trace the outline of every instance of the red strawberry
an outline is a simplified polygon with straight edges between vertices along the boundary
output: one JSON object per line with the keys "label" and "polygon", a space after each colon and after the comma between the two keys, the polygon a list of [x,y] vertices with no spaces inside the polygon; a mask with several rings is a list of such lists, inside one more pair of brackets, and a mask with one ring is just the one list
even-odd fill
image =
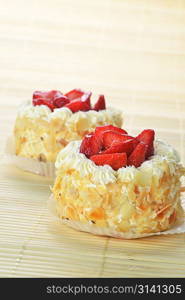
{"label": "red strawberry", "polygon": [[139,143],[139,140],[136,138],[134,138],[133,141],[133,148],[134,150]]}
{"label": "red strawberry", "polygon": [[128,165],[129,165],[133,166],[132,165],[136,167],[139,167],[145,160],[148,147],[147,145],[141,142],[136,146],[136,147],[133,152],[132,152],[128,158]]}
{"label": "red strawberry", "polygon": [[52,100],[55,98],[53,97],[58,97],[62,96],[62,93],[60,91],[54,90],[50,90],[52,91],[34,91],[33,95],[33,99],[41,99],[39,98]]}
{"label": "red strawberry", "polygon": [[38,91],[34,91],[33,93],[33,97],[31,98],[35,99],[44,98],[44,94],[47,92]]}
{"label": "red strawberry", "polygon": [[95,133],[91,133],[87,135],[83,138],[80,148],[80,153],[82,153],[89,157],[98,153],[101,149],[101,143],[99,142],[94,134]]}
{"label": "red strawberry", "polygon": [[97,111],[106,109],[106,107],[104,95],[100,95],[98,99],[93,108],[93,110],[96,110]]}
{"label": "red strawberry", "polygon": [[66,97],[69,98],[70,101],[80,98],[86,93],[84,92],[80,89],[74,89],[65,94]]}
{"label": "red strawberry", "polygon": [[90,92],[86,93],[83,93],[85,94],[81,97],[81,101],[82,101],[86,103],[88,103],[86,104],[90,107],[89,111],[91,108],[91,97],[92,93]]}
{"label": "red strawberry", "polygon": [[95,164],[100,166],[104,165],[108,165],[112,167],[114,170],[118,170],[118,169],[123,167],[126,166],[127,162],[127,157],[126,153],[112,153],[114,154],[110,154],[94,155],[89,158],[95,163]]}
{"label": "red strawberry", "polygon": [[128,133],[124,130],[120,128],[116,127],[112,125],[106,125],[104,126],[96,127],[95,132],[95,136],[96,134],[97,138],[102,139],[104,132],[108,131],[112,130],[110,131],[119,132],[121,134],[126,134]]}
{"label": "red strawberry", "polygon": [[54,110],[55,106],[53,103],[54,98],[58,97],[62,97],[62,93],[59,91],[55,90],[51,90],[51,91],[44,92],[42,91],[35,91],[33,94],[33,98],[32,102],[34,106],[39,105],[45,105],[49,107],[52,111]]}
{"label": "red strawberry", "polygon": [[113,144],[106,150],[101,153],[102,154],[118,153],[122,153],[124,152],[128,155],[134,150],[134,146],[135,146],[133,142],[135,140],[131,139],[130,140],[126,140],[125,142]]}
{"label": "red strawberry", "polygon": [[53,105],[57,108],[60,108],[64,106],[70,102],[70,100],[65,96],[63,95],[59,97],[55,97],[53,101]]}
{"label": "red strawberry", "polygon": [[120,143],[124,142],[128,140],[134,139],[133,137],[126,134],[121,134],[117,132],[111,131],[112,130],[104,132],[103,137],[103,144],[105,148],[109,148],[112,144]]}
{"label": "red strawberry", "polygon": [[143,130],[136,138],[141,142],[146,143],[144,144],[148,145],[148,149],[146,154],[146,158],[147,158],[153,155],[154,153],[154,147],[153,143],[155,135],[155,134],[154,130],[150,129],[145,129],[147,130]]}
{"label": "red strawberry", "polygon": [[73,113],[80,111],[89,111],[90,109],[90,107],[88,103],[86,102],[84,102],[80,100],[75,100],[77,101],[73,101],[64,106],[70,109]]}
{"label": "red strawberry", "polygon": [[34,106],[40,105],[38,106],[43,105],[44,105],[48,106],[51,110],[52,111],[53,111],[55,107],[54,106],[51,100],[49,100],[41,98],[39,99],[38,97],[37,99],[33,99],[33,101],[32,101]]}
{"label": "red strawberry", "polygon": [[[65,94],[65,96],[72,102],[68,104],[70,105],[65,105],[74,112],[81,111],[86,111],[91,110],[91,104],[90,100],[92,92],[83,92],[83,91],[79,89],[75,89]],[[75,103],[74,105],[71,103]]]}

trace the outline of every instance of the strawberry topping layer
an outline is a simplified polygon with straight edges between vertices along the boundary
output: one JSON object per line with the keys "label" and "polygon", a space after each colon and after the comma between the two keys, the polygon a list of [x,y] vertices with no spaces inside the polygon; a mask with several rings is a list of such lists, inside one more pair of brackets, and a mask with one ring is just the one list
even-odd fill
{"label": "strawberry topping layer", "polygon": [[72,111],[74,113],[80,111],[86,111],[93,110],[98,111],[106,109],[106,105],[104,95],[100,95],[97,101],[93,107],[91,104],[91,97],[92,93],[90,92],[85,92],[79,89],[74,89],[65,94],[61,93],[60,91],[54,90],[46,92],[47,91],[36,91],[33,93],[33,97],[32,102],[34,106],[41,105],[45,105],[49,107],[51,111],[52,111],[57,108],[66,107]]}
{"label": "strawberry topping layer", "polygon": [[114,170],[118,170],[120,168],[128,166],[133,166],[138,167],[147,159],[154,154],[154,140],[155,134],[154,130],[150,129],[143,130],[139,135],[135,137],[131,136],[124,130],[120,128],[109,125],[105,125],[107,126],[96,127],[95,131],[85,136],[82,141],[80,148],[80,153],[85,154],[87,158],[91,159],[95,164],[100,166],[107,165],[111,166]]}

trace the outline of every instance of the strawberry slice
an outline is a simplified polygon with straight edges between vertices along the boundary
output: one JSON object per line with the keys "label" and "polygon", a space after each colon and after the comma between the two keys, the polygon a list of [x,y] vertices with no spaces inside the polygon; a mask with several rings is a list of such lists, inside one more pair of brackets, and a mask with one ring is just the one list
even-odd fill
{"label": "strawberry slice", "polygon": [[[78,109],[77,111],[81,110],[86,111],[91,110],[91,100],[90,100],[92,93],[90,92],[85,92],[79,89],[75,89],[69,92],[64,95],[65,96],[69,99],[70,102],[74,102],[81,101],[85,103],[85,105],[82,105],[83,106],[82,109]],[[76,113],[77,106],[79,105],[81,108],[81,105],[79,104],[77,105],[76,103],[74,106],[72,104],[72,108]],[[69,107],[71,107],[70,105]],[[74,109],[73,108],[74,107]]]}
{"label": "strawberry slice", "polygon": [[52,111],[54,110],[55,106],[53,104],[52,100],[45,99],[41,98],[36,98],[38,99],[33,99],[32,104],[33,102],[34,107],[35,106],[39,105],[37,106],[43,105],[48,106],[51,110]]}
{"label": "strawberry slice", "polygon": [[146,154],[146,158],[147,158],[153,155],[154,153],[154,146],[153,144],[155,135],[155,131],[151,129],[145,129],[147,130],[143,130],[136,138],[141,142],[146,143],[144,144],[148,145],[147,153]]}
{"label": "strawberry slice", "polygon": [[118,169],[123,167],[126,166],[127,162],[127,157],[126,153],[112,153],[114,154],[110,154],[94,155],[89,158],[95,163],[95,164],[100,166],[107,165],[111,166],[114,170],[118,170]]}
{"label": "strawberry slice", "polygon": [[97,111],[106,109],[106,105],[104,95],[100,95],[98,99],[93,108],[93,110],[96,110]]}
{"label": "strawberry slice", "polygon": [[112,130],[111,131],[117,132],[121,134],[127,134],[127,132],[123,129],[116,127],[112,125],[106,125],[104,126],[96,127],[95,132],[95,134],[97,137],[98,138],[102,140],[102,139],[104,132]]}
{"label": "strawberry slice", "polygon": [[81,153],[85,154],[88,158],[98,153],[101,149],[101,143],[99,142],[94,134],[95,133],[91,133],[87,135],[83,138],[80,148],[80,153]]}
{"label": "strawberry slice", "polygon": [[110,146],[115,144],[118,143],[122,143],[128,140],[132,140],[134,139],[133,137],[126,134],[120,134],[119,132],[115,132],[111,130],[109,131],[104,132],[103,137],[103,144],[106,149],[110,147]]}
{"label": "strawberry slice", "polygon": [[100,153],[102,154],[119,153],[123,153],[124,151],[127,155],[131,155],[130,154],[134,149],[135,145],[133,141],[135,140],[131,139],[129,140],[124,141],[126,142],[118,143],[114,144],[114,143],[106,150]]}
{"label": "strawberry slice", "polygon": [[55,108],[60,108],[64,106],[69,103],[70,103],[70,100],[65,96],[63,95],[59,97],[55,97],[53,101],[53,106],[54,104]]}
{"label": "strawberry slice", "polygon": [[52,91],[35,91],[33,94],[33,98],[32,102],[34,106],[41,105],[45,105],[49,107],[52,111],[54,110],[55,106],[53,103],[53,100],[57,97],[63,97],[62,93],[60,91],[54,90],[50,90]]}
{"label": "strawberry slice", "polygon": [[89,110],[93,109],[91,107],[91,97],[92,93],[90,92],[86,92],[88,93],[83,93],[85,94],[81,97],[81,101],[85,102],[89,107]]}
{"label": "strawberry slice", "polygon": [[73,101],[65,105],[65,107],[69,108],[73,113],[80,111],[89,111],[90,109],[90,107],[88,103],[80,100],[77,100]]}
{"label": "strawberry slice", "polygon": [[128,165],[138,167],[145,161],[146,156],[148,148],[148,145],[144,144],[146,143],[140,142],[136,147],[133,152],[132,152],[128,158]]}
{"label": "strawberry slice", "polygon": [[70,101],[75,100],[82,97],[85,93],[85,92],[80,89],[74,89],[70,91],[63,96],[66,96]]}
{"label": "strawberry slice", "polygon": [[56,97],[58,97],[62,96],[62,93],[60,91],[56,90],[53,90],[49,91],[34,91],[33,95],[33,99],[47,99],[52,100]]}

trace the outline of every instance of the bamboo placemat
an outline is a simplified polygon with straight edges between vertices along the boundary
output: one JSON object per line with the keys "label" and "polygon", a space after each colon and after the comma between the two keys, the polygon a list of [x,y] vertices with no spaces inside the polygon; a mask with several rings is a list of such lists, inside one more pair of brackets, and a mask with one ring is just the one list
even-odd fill
{"label": "bamboo placemat", "polygon": [[[164,1],[156,0],[147,1],[121,0],[42,0],[38,1],[6,0],[0,11],[0,155],[2,159],[6,138],[11,132],[16,114],[16,107],[22,101],[29,98],[35,89],[60,89],[66,91],[74,87],[80,87],[97,93],[104,93],[109,103],[123,110],[125,118],[125,128],[134,134],[145,128],[155,128],[157,136],[172,144],[180,153],[185,164],[185,33],[185,2],[169,0]],[[50,193],[49,186],[52,182],[47,179],[21,171],[12,166],[7,165],[1,161],[0,176],[0,277],[138,277],[185,277],[185,238],[183,234],[170,236],[159,236],[134,240],[121,240],[95,236],[75,231],[64,226],[59,228],[48,214],[46,202]]]}

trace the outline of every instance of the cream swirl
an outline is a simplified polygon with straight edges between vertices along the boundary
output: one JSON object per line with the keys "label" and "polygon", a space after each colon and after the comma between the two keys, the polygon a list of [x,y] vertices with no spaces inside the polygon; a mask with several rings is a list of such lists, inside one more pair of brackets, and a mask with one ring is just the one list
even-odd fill
{"label": "cream swirl", "polygon": [[18,110],[18,117],[25,117],[35,119],[39,118],[40,119],[46,120],[48,121],[51,111],[46,105],[34,106],[29,102],[27,102],[21,105],[20,106]]}
{"label": "cream swirl", "polygon": [[80,122],[84,121],[85,125],[89,127],[89,129],[94,128],[98,124],[108,124],[114,122],[120,126],[122,125],[122,112],[117,109],[109,107],[107,109],[98,111],[91,110],[86,112],[79,111],[73,114],[68,108],[64,107],[56,109],[52,112],[46,105],[41,105],[33,106],[31,102],[29,101],[19,107],[18,112],[18,117],[25,117],[33,119],[37,119],[38,118],[50,122],[55,119],[59,119],[63,122],[65,122],[66,127],[75,128],[79,126]]}

